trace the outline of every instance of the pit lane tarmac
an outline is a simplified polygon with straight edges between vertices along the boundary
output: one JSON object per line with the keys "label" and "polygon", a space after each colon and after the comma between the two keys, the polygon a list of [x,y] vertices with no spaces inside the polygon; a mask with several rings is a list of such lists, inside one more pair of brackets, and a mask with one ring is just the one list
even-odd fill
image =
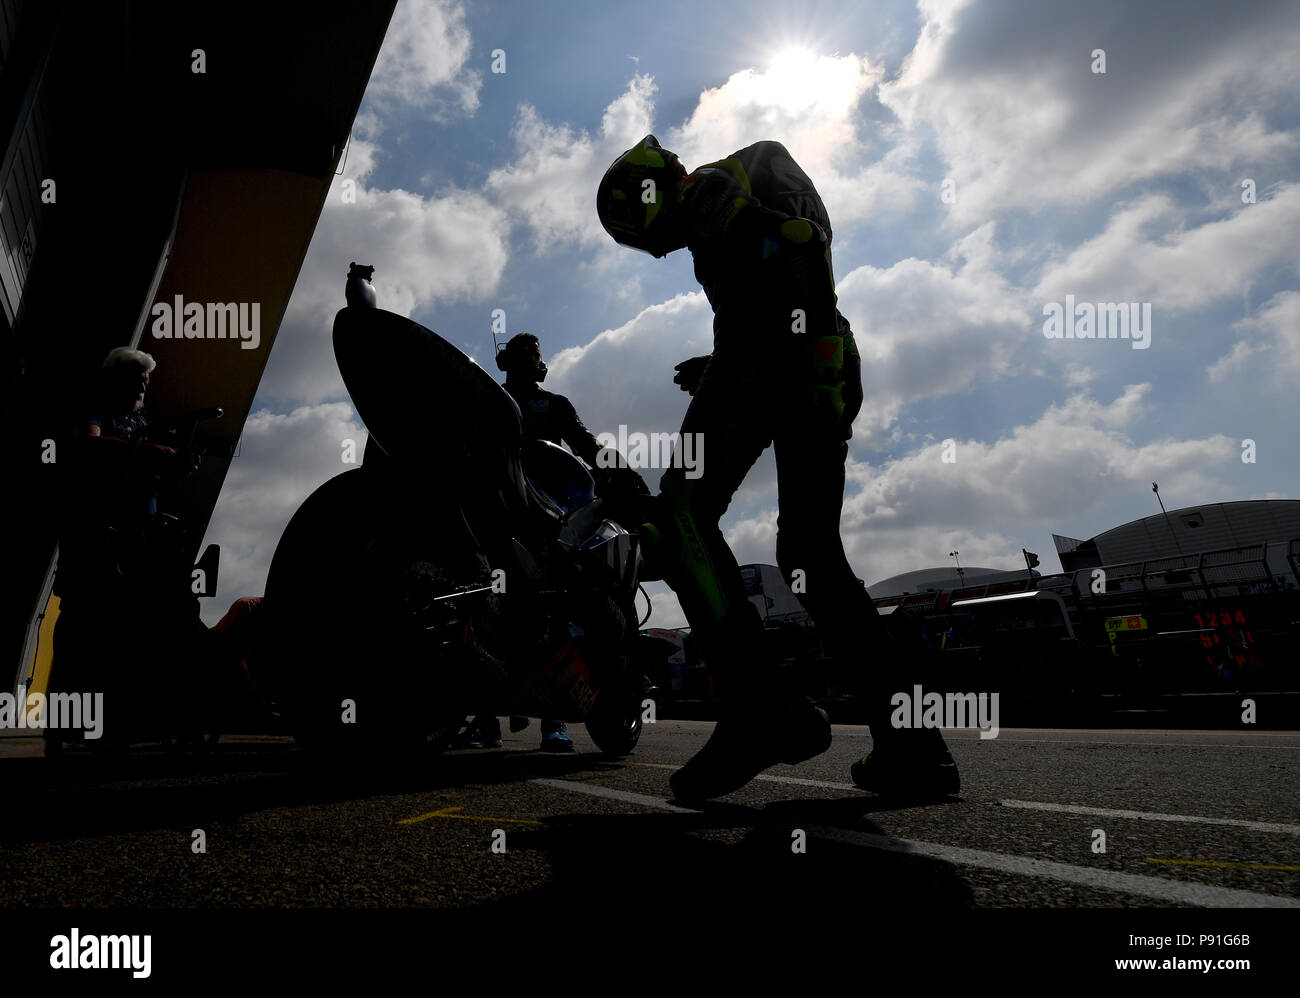
{"label": "pit lane tarmac", "polygon": [[700,904],[823,905],[838,898],[889,897],[893,905],[939,908],[1020,907],[1300,907],[1300,734],[1283,732],[1003,729],[996,739],[980,740],[974,730],[946,733],[964,782],[959,796],[927,805],[899,806],[858,790],[849,783],[849,765],[871,749],[866,727],[837,724],[831,751],[798,767],[776,766],[741,791],[700,809],[673,802],[667,777],[706,740],[711,722],[663,719],[647,728],[636,753],[620,760],[603,757],[577,725],[572,756],[540,753],[537,727],[505,736],[502,749],[455,751],[413,766],[382,759],[325,767],[284,738],[228,737],[206,754],[140,749],[110,761],[71,751],[55,764],[42,759],[37,739],[0,739],[0,888],[8,908],[416,907],[538,913],[580,905],[586,911],[690,910]]}

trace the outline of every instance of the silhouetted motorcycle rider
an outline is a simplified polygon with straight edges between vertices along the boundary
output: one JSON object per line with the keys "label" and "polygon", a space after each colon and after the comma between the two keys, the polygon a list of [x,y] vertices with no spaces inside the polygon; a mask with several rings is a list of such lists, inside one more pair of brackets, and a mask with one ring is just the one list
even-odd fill
{"label": "silhouetted motorcycle rider", "polygon": [[[738,486],[768,444],[775,444],[780,505],[776,558],[787,581],[799,574],[798,597],[813,617],[827,650],[840,661],[860,661],[863,647],[892,650],[880,616],[846,560],[839,532],[848,437],[862,401],[859,357],[849,324],[836,308],[829,217],[812,183],[780,142],[760,142],[690,173],[651,134],[616,160],[601,182],[596,201],[602,224],[616,241],[661,257],[684,246],[693,254],[695,273],[715,313],[713,354],[678,364],[676,382],[694,395],[680,431],[708,436],[710,460],[702,476],[693,480],[671,467],[659,485],[668,509],[657,519],[666,580],[673,586],[718,681],[724,712],[708,744],[671,778],[674,792],[681,799],[705,799],[733,792],[770,764],[799,762],[830,747],[827,715],[807,701],[781,692],[756,609],[744,593],[738,566],[718,526]],[[853,767],[856,784],[881,793],[951,793],[958,788],[957,772],[937,730],[913,736],[889,725],[889,691],[901,688],[893,660],[864,676],[874,752]]]}

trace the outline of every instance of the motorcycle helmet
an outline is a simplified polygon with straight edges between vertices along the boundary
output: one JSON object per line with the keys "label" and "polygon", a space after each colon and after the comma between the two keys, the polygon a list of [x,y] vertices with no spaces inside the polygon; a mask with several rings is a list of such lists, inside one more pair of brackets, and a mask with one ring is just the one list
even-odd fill
{"label": "motorcycle helmet", "polygon": [[651,134],[616,159],[602,178],[597,194],[597,210],[603,227],[617,242],[661,257],[685,245],[685,240],[676,224],[672,209],[678,197],[681,179],[687,173],[676,155],[660,146],[655,136]]}

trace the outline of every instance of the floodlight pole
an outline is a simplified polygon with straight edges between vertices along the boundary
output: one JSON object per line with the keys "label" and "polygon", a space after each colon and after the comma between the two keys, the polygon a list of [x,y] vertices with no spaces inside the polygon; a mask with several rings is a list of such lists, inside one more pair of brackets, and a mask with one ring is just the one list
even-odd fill
{"label": "floodlight pole", "polygon": [[1167,524],[1172,536],[1180,557],[1185,557],[1178,539],[1158,491],[1158,483],[1152,482],[1152,489],[1155,494]]}
{"label": "floodlight pole", "polygon": [[954,558],[956,560],[957,568],[957,572],[959,577],[959,581],[963,589],[965,588],[964,579],[964,571],[960,565],[959,552],[955,550],[949,553],[949,556]]}

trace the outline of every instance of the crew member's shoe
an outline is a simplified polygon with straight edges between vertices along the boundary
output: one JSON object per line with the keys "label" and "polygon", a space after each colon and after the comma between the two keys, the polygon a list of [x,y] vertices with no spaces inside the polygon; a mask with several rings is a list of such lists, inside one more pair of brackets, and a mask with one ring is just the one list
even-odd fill
{"label": "crew member's shoe", "polygon": [[527,716],[515,715],[509,716],[509,729],[512,734],[527,729],[530,725],[531,721]]}
{"label": "crew member's shoe", "polygon": [[471,723],[469,727],[469,739],[468,746],[472,748],[502,748],[501,728],[499,720],[494,716],[478,716]]}
{"label": "crew member's shoe", "polygon": [[540,751],[553,752],[574,752],[574,746],[571,738],[567,732],[566,723],[562,720],[543,720],[541,724],[542,737],[540,747]]}
{"label": "crew member's shoe", "polygon": [[778,763],[795,764],[825,752],[831,744],[831,730],[828,715],[809,700],[798,700],[790,704],[770,704],[745,711],[736,710],[719,721],[706,745],[669,779],[675,798],[685,802],[698,802],[723,796],[741,788],[764,770]]}
{"label": "crew member's shoe", "polygon": [[872,753],[851,766],[851,779],[857,787],[886,797],[916,801],[931,800],[957,794],[960,789],[960,776],[954,761],[938,729],[921,729],[914,731],[892,731],[886,738],[878,739]]}

